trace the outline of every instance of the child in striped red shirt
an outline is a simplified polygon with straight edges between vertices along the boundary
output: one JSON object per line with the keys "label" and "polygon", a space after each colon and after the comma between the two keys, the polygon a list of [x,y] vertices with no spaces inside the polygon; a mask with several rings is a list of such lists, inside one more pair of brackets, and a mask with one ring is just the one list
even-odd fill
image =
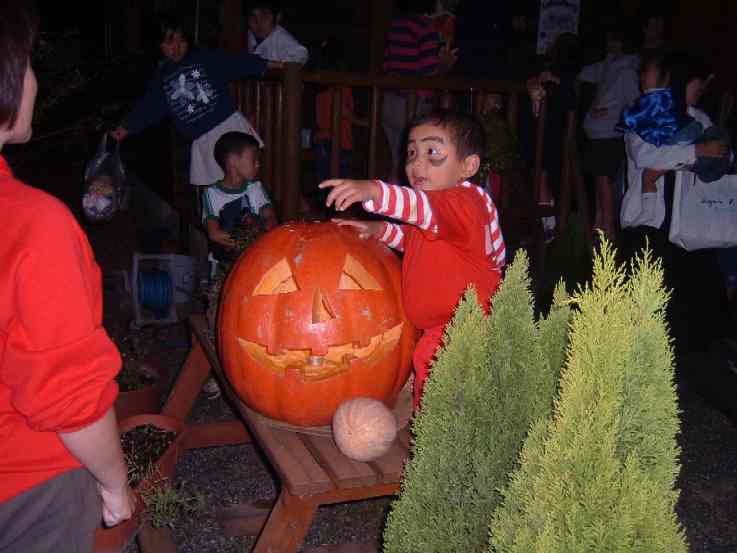
{"label": "child in striped red shirt", "polygon": [[411,188],[392,185],[379,181],[364,181],[340,179],[323,181],[319,188],[331,188],[325,204],[341,211],[360,201],[366,211],[383,215],[400,222],[335,220],[339,224],[357,227],[363,237],[376,237],[391,247],[404,252],[402,272],[404,308],[410,321],[423,332],[415,351],[413,360],[415,369],[414,406],[418,407],[431,362],[442,342],[443,332],[468,285],[474,285],[479,302],[487,312],[490,307],[490,300],[499,285],[505,263],[505,247],[495,206],[490,196],[481,188],[467,181],[478,171],[484,146],[484,132],[478,121],[469,115],[439,109],[412,122],[409,133],[406,172]]}

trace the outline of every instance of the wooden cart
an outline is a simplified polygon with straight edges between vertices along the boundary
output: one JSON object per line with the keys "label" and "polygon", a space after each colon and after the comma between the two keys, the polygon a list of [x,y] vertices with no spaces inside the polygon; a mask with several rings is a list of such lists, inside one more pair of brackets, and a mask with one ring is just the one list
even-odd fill
{"label": "wooden cart", "polygon": [[[240,420],[189,425],[187,444],[188,449],[243,443],[253,440],[262,449],[281,482],[279,497],[273,505],[263,508],[246,505],[229,509],[220,523],[232,534],[255,530],[259,537],[252,551],[256,553],[292,553],[299,549],[319,506],[396,494],[410,445],[410,435],[407,429],[402,429],[389,452],[371,463],[354,462],[338,451],[331,437],[294,432],[274,425],[247,407],[239,400],[225,377],[216,353],[206,333],[207,323],[203,315],[194,315],[189,319],[192,333],[192,349],[161,413],[185,421],[205,381],[213,374],[238,414]],[[149,553],[175,550],[168,533],[145,528],[139,539],[142,551]]]}

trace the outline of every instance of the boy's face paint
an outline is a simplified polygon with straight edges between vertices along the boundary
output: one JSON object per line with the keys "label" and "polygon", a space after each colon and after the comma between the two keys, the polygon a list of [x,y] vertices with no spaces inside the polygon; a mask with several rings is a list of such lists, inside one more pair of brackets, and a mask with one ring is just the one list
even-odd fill
{"label": "boy's face paint", "polygon": [[175,63],[179,63],[187,55],[189,44],[180,31],[169,31],[160,45],[161,53],[167,58]]}
{"label": "boy's face paint", "polygon": [[407,153],[406,172],[410,184],[414,189],[427,191],[451,188],[471,176],[467,172],[464,161],[458,158],[457,150],[449,132],[444,128],[430,124],[423,124],[412,129],[409,136]]}

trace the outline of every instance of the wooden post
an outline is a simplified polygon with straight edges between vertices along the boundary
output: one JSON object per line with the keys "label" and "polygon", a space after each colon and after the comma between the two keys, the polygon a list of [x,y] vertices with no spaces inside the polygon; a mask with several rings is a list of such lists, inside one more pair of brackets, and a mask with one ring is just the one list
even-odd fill
{"label": "wooden post", "polygon": [[370,70],[371,74],[377,74],[382,71],[384,52],[385,39],[384,38],[391,22],[393,4],[392,0],[370,0],[371,20],[370,30],[371,34],[370,43]]}
{"label": "wooden post", "polygon": [[381,128],[382,92],[377,86],[373,86],[371,90],[371,107],[370,116],[369,139],[369,149],[368,174],[370,178],[374,178],[377,174],[378,151]]}
{"label": "wooden post", "polygon": [[330,164],[331,178],[335,178],[339,176],[347,176],[345,175],[340,175],[341,129],[342,117],[342,92],[340,87],[335,87],[333,91],[332,114],[331,150],[330,159]]}
{"label": "wooden post", "polygon": [[415,117],[417,106],[417,90],[411,90],[408,95],[407,99],[406,116],[406,122],[408,126],[411,123]]}
{"label": "wooden post", "polygon": [[142,47],[142,40],[143,8],[141,0],[129,0],[127,3],[127,48],[129,52],[139,51]]}
{"label": "wooden post", "polygon": [[242,51],[246,46],[246,36],[243,10],[242,6],[243,4],[242,0],[222,0],[221,11],[221,45],[224,49],[232,51]]}
{"label": "wooden post", "polygon": [[301,200],[300,172],[301,152],[302,98],[303,93],[302,68],[300,64],[294,63],[286,63],[283,72],[283,77],[285,100],[284,121],[282,134],[283,152],[283,185],[280,192],[284,195],[279,199],[278,206],[282,222],[290,221],[297,217]]}
{"label": "wooden post", "polygon": [[275,159],[274,156],[274,144],[278,139],[278,135],[274,131],[274,103],[277,87],[271,82],[264,82],[263,85],[264,90],[262,96],[263,107],[261,112],[260,133],[265,145],[262,155],[263,177],[267,183],[273,181]]}

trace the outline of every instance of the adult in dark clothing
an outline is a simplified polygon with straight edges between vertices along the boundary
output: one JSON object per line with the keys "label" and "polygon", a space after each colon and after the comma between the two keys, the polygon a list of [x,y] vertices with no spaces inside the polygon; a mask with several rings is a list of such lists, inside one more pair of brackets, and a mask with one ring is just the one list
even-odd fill
{"label": "adult in dark clothing", "polygon": [[532,74],[527,80],[528,89],[531,93],[521,113],[520,136],[524,158],[530,167],[534,164],[537,122],[534,97],[544,97],[546,107],[543,156],[543,181],[541,185],[541,195],[537,200],[544,205],[553,205],[558,196],[562,161],[563,143],[562,139],[569,111],[576,109],[576,80],[580,65],[580,52],[578,36],[566,32],[558,37],[548,55],[538,60],[537,66]]}

